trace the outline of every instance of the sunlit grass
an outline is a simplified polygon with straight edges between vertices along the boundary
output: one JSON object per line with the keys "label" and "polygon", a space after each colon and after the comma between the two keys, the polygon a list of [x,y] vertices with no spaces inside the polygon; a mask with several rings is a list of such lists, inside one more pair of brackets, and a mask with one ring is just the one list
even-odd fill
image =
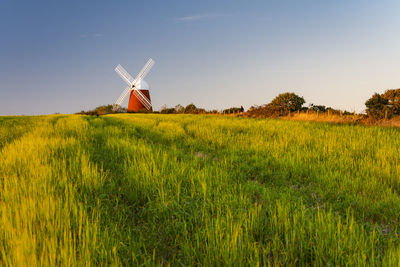
{"label": "sunlit grass", "polygon": [[399,265],[400,250],[398,236],[398,226],[400,222],[400,163],[400,138],[399,129],[306,122],[193,115],[120,114],[100,117],[76,116],[0,117],[0,264],[21,266],[48,265],[170,264],[175,265],[393,265]]}

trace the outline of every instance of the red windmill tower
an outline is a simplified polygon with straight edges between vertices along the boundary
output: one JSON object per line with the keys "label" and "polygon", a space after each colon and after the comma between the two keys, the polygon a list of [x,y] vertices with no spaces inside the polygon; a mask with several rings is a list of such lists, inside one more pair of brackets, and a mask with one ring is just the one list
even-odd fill
{"label": "red windmill tower", "polygon": [[129,93],[130,95],[127,112],[136,112],[145,110],[152,111],[152,107],[150,97],[148,84],[143,80],[154,64],[154,61],[150,58],[148,61],[136,77],[134,78],[120,65],[117,66],[115,70],[120,76],[128,85],[128,86],[122,93],[115,103],[114,106],[114,111],[118,110]]}

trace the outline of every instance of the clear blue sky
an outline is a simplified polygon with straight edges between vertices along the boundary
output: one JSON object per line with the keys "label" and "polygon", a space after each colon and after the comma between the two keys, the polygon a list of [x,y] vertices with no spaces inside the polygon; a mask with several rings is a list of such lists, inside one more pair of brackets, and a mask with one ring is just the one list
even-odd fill
{"label": "clear blue sky", "polygon": [[113,103],[126,86],[113,69],[120,63],[134,76],[151,56],[156,62],[146,79],[150,86],[154,108],[158,109],[164,104],[169,106],[193,104],[210,109],[219,109],[242,105],[246,108],[270,102],[275,95],[287,91],[292,91],[304,97],[308,103],[321,104],[343,109],[361,111],[365,108],[364,103],[373,92],[383,92],[386,88],[400,88],[400,1],[343,0],[335,1],[172,1],[34,1],[0,0],[0,115],[23,114],[71,113]]}

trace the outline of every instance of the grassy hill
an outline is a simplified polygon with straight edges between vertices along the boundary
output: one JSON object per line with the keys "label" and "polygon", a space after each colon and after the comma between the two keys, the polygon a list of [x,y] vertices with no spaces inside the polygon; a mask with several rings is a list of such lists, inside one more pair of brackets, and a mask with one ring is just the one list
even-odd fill
{"label": "grassy hill", "polygon": [[74,115],[68,116],[0,117],[0,265],[48,265],[119,264],[226,265],[398,265],[400,256],[399,226],[400,220],[400,129],[292,121],[193,115],[119,114],[98,117]]}

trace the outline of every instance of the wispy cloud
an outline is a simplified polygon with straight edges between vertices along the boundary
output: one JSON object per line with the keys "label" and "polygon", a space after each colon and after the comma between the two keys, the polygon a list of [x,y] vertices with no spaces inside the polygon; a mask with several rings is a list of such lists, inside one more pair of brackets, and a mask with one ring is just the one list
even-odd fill
{"label": "wispy cloud", "polygon": [[213,19],[223,17],[227,17],[232,15],[228,14],[214,14],[209,13],[205,14],[198,14],[187,16],[175,18],[176,21],[187,22],[193,21],[197,21]]}

